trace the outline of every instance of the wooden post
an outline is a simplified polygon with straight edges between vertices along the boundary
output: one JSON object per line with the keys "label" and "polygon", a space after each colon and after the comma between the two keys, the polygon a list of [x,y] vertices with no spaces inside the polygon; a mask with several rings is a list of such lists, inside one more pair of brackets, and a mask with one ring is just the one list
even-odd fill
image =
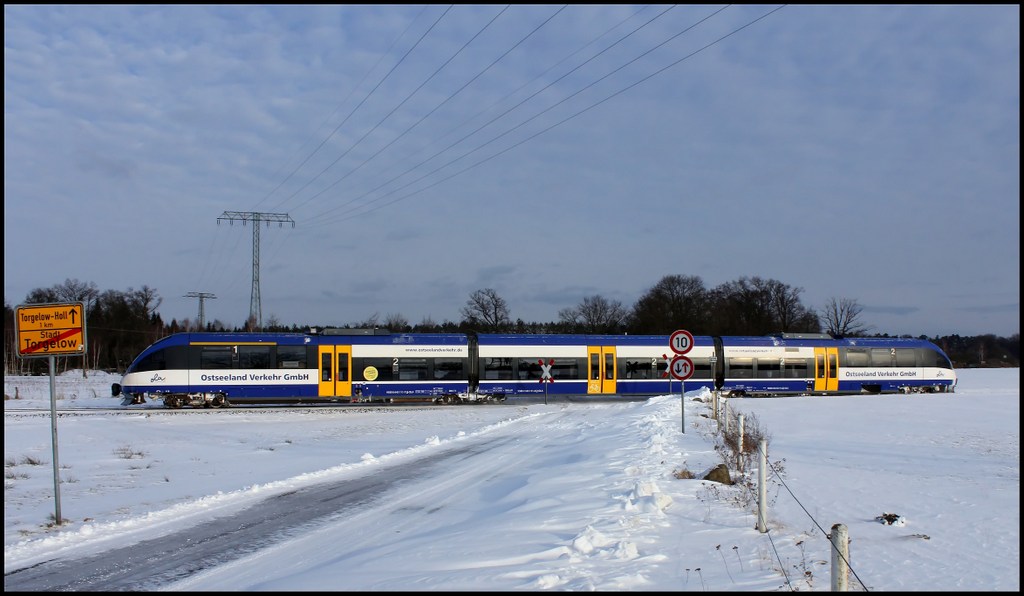
{"label": "wooden post", "polygon": [[741,464],[743,453],[744,441],[744,418],[743,414],[738,414],[738,426],[737,449],[737,469],[741,468]]}
{"label": "wooden post", "polygon": [[847,526],[838,523],[832,526],[832,530],[830,535],[832,546],[831,566],[832,570],[831,585],[831,591],[848,591],[848,581],[849,567],[848,563],[849,553],[849,544]]}
{"label": "wooden post", "polygon": [[759,532],[763,533],[767,532],[766,518],[767,514],[766,495],[766,475],[767,469],[766,440],[762,439],[759,446],[759,468],[758,491],[758,517],[757,528]]}

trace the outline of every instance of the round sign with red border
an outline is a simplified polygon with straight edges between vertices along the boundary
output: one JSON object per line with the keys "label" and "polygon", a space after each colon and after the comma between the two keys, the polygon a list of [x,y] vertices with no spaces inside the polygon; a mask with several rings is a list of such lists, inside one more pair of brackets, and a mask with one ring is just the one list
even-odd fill
{"label": "round sign with red border", "polygon": [[694,372],[694,365],[691,359],[685,356],[680,355],[673,358],[670,364],[669,369],[673,377],[678,380],[684,381],[692,376]]}
{"label": "round sign with red border", "polygon": [[671,334],[669,344],[670,342],[670,348],[677,354],[683,355],[690,351],[694,344],[694,337],[689,331],[683,330],[677,330]]}

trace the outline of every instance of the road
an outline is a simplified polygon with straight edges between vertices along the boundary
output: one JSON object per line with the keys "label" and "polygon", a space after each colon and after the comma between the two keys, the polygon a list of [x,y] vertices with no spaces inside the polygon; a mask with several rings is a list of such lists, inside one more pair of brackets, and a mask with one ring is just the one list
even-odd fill
{"label": "road", "polygon": [[[514,431],[487,435],[469,443],[458,443],[450,449],[376,471],[366,476],[319,484],[270,498],[237,512],[182,531],[87,557],[52,560],[5,574],[4,591],[143,591],[156,590],[197,573],[240,558],[328,524],[345,524],[346,538],[344,548],[358,550],[378,539],[379,529],[360,528],[359,516],[376,508],[403,508],[399,495],[416,494],[421,500],[443,506],[445,502],[460,499],[460,486],[474,486],[480,475],[494,476],[496,455],[501,459],[511,459],[520,440]],[[444,479],[438,479],[440,469],[444,471]]]}

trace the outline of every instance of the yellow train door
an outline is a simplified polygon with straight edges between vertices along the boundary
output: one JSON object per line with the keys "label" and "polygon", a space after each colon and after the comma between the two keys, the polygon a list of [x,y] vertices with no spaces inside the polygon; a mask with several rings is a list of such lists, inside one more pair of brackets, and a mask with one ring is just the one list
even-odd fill
{"label": "yellow train door", "polygon": [[352,397],[351,374],[351,345],[319,345],[319,397],[329,398],[336,397]]}
{"label": "yellow train door", "polygon": [[616,346],[588,346],[588,394],[615,394],[617,373],[616,366]]}
{"label": "yellow train door", "polygon": [[815,348],[815,375],[814,392],[823,392],[838,391],[838,348]]}

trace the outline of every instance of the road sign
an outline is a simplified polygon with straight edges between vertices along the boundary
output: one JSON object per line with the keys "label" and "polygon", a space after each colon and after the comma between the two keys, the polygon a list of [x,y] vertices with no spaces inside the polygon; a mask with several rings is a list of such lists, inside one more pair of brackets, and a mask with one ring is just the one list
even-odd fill
{"label": "road sign", "polygon": [[551,358],[546,365],[542,359],[537,361],[540,364],[542,371],[540,382],[543,383],[545,382],[552,383],[554,379],[551,374],[551,369],[554,362]]}
{"label": "road sign", "polygon": [[683,330],[677,330],[671,334],[669,343],[672,350],[677,354],[681,355],[685,354],[691,350],[694,344],[694,337],[689,331]]}
{"label": "road sign", "polygon": [[691,359],[685,356],[680,355],[673,358],[670,364],[670,370],[673,377],[678,380],[684,381],[692,376],[694,372],[694,365]]}
{"label": "road sign", "polygon": [[36,305],[21,305],[16,308],[15,319],[17,335],[17,355],[22,358],[67,355],[84,355],[86,351],[84,305],[80,303],[52,303]]}

